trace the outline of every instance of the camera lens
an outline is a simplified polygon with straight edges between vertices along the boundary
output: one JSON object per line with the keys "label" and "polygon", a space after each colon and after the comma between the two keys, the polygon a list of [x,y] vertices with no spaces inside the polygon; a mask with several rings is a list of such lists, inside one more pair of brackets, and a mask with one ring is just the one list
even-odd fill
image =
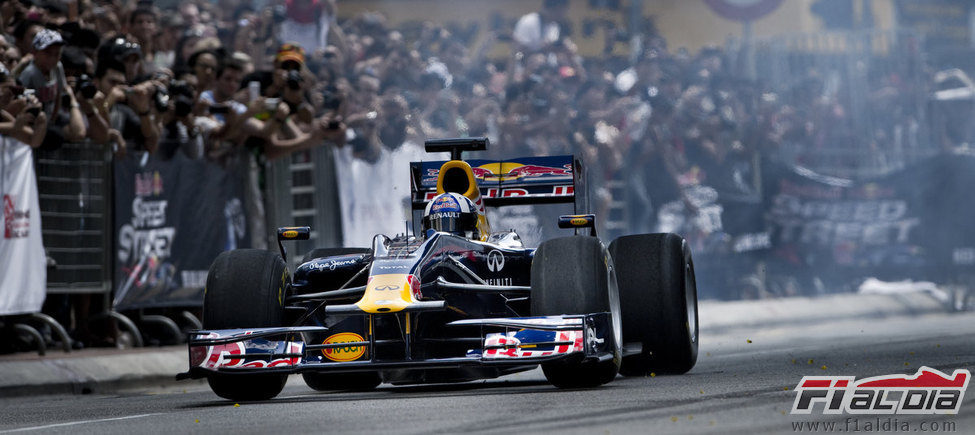
{"label": "camera lens", "polygon": [[294,90],[298,90],[301,88],[301,84],[303,80],[300,72],[295,70],[289,70],[287,78],[287,85],[290,89]]}

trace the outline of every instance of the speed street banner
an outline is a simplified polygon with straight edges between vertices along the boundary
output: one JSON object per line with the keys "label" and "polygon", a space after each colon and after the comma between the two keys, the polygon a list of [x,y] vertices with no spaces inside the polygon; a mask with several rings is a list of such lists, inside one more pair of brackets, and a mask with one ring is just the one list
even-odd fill
{"label": "speed street banner", "polygon": [[115,164],[115,308],[120,310],[171,306],[184,307],[201,306],[207,271],[212,261],[222,251],[245,247],[249,240],[243,203],[244,172],[237,170],[241,165],[222,166],[205,160],[190,159],[177,152],[173,159],[166,161],[150,157],[143,167],[138,157],[131,155]]}
{"label": "speed street banner", "polygon": [[779,167],[767,172],[767,211],[775,255],[784,263],[808,270],[843,270],[852,275],[897,279],[904,277],[938,276],[975,265],[975,228],[971,224],[975,211],[970,199],[970,190],[975,182],[975,157],[944,155],[928,159],[880,178],[857,182],[818,175],[798,168]]}

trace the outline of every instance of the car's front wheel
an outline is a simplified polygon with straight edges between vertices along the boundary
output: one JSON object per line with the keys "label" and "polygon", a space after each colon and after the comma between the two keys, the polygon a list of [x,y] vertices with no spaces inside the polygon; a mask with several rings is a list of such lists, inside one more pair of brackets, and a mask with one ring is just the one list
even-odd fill
{"label": "car's front wheel", "polygon": [[612,333],[608,339],[614,340],[614,358],[604,361],[560,361],[543,364],[542,369],[547,379],[555,386],[561,388],[595,387],[611,381],[617,374],[621,357],[621,333],[619,297],[611,258],[597,238],[584,236],[571,236],[546,241],[535,251],[531,272],[531,305],[532,315],[588,314],[592,313],[609,312],[612,319]]}
{"label": "car's front wheel", "polygon": [[[257,249],[240,249],[221,253],[210,267],[205,288],[202,327],[209,330],[284,326],[284,299],[290,285],[290,277],[284,261],[279,254]],[[208,377],[208,383],[215,394],[226,399],[237,401],[265,400],[277,396],[283,389],[287,379],[287,375],[273,374],[252,374],[242,375],[213,374]]]}

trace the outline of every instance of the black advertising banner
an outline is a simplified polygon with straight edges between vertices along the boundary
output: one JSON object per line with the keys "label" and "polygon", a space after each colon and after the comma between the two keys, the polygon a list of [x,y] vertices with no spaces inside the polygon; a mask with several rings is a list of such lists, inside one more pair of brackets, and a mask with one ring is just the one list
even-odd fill
{"label": "black advertising banner", "polygon": [[909,28],[921,33],[924,37],[925,46],[930,50],[940,51],[946,48],[966,48],[970,46],[970,18],[971,2],[967,0],[899,0],[895,3],[896,7],[897,26],[904,28]]}
{"label": "black advertising banner", "polygon": [[201,306],[207,271],[211,263],[221,251],[249,246],[243,194],[245,181],[240,165],[225,167],[203,160],[188,159],[181,153],[176,153],[173,159],[167,161],[151,158],[144,162],[131,155],[115,163],[115,289],[114,307],[119,310],[159,307]]}
{"label": "black advertising banner", "polygon": [[801,169],[780,167],[768,172],[768,211],[775,254],[782,262],[811,270],[847,272],[856,276],[874,276],[886,279],[923,276],[931,279],[948,278],[961,268],[975,266],[975,206],[969,198],[975,182],[975,157],[949,155],[930,158],[881,178],[859,182],[821,176]]}

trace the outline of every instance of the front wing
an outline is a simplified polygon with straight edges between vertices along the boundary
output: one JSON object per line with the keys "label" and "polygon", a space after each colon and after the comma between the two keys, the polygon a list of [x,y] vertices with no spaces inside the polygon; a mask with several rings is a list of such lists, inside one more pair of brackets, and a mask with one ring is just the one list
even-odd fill
{"label": "front wing", "polygon": [[446,326],[479,326],[481,331],[480,346],[469,349],[464,356],[430,359],[414,359],[408,354],[410,346],[404,346],[405,352],[402,359],[374,359],[374,352],[369,352],[370,359],[344,362],[321,360],[308,357],[327,348],[365,346],[372,348],[378,343],[373,335],[368,336],[365,341],[328,344],[306,344],[302,338],[302,333],[331,332],[327,327],[291,327],[193,331],[189,335],[190,370],[177,375],[177,379],[200,378],[215,374],[281,373],[286,374],[306,372],[343,372],[403,369],[449,368],[467,366],[521,366],[566,359],[604,361],[614,358],[614,346],[609,312],[595,314],[512,318],[470,319],[451,322]]}

